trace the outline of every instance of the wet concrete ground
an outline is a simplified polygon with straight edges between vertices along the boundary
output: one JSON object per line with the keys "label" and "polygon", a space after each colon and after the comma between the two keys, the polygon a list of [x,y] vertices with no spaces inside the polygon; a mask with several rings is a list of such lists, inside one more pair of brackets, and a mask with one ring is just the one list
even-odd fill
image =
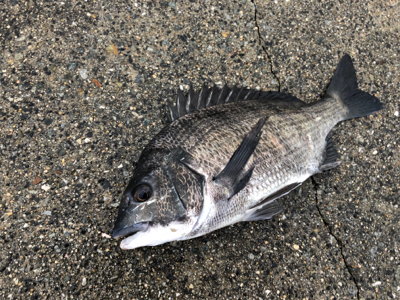
{"label": "wet concrete ground", "polygon": [[[400,13],[398,1],[256,1],[185,1],[179,2],[77,1],[7,1],[0,5],[0,170],[0,299],[216,299],[396,299],[400,297],[399,210],[400,154],[399,123]],[[145,145],[167,123],[163,107],[167,100],[174,99],[178,88],[187,91],[190,82],[198,89],[203,83],[227,84],[288,92],[307,102],[316,101],[324,91],[342,54],[349,53],[353,58],[361,89],[375,95],[385,103],[384,110],[372,116],[347,121],[336,126],[334,137],[342,162],[340,167],[308,179],[303,185],[279,201],[285,208],[284,212],[268,221],[237,224],[193,240],[125,251],[119,249],[119,242],[109,238],[116,215],[120,196],[134,169],[134,164]]]}

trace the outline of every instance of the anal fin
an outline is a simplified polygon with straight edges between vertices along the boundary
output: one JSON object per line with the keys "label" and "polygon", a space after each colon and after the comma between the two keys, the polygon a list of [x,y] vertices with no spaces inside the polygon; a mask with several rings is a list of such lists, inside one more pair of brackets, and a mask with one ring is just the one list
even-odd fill
{"label": "anal fin", "polygon": [[274,200],[267,204],[256,210],[248,217],[243,221],[253,221],[269,219],[273,217],[275,215],[279,213],[283,210],[283,208],[278,202]]}
{"label": "anal fin", "polygon": [[324,160],[320,166],[319,168],[321,172],[334,168],[340,165],[341,162],[339,160],[340,156],[336,149],[334,145],[333,140],[331,135],[328,135],[326,139],[326,147],[324,155]]}

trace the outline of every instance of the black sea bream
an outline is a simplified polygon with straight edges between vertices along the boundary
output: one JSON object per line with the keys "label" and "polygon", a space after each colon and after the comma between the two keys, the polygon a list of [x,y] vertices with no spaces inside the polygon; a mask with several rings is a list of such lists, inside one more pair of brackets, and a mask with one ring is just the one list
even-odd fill
{"label": "black sea bream", "polygon": [[324,97],[319,101],[308,104],[288,94],[277,92],[265,92],[242,88],[204,88],[197,94],[191,89],[187,98],[179,92],[176,105],[169,104],[168,116],[171,121],[146,147],[138,160],[134,174],[122,196],[113,233],[113,238],[126,237],[121,243],[121,248],[126,249],[163,244],[170,241],[191,239],[241,221],[252,221],[269,219],[283,210],[276,199],[288,193],[314,174],[339,166],[338,156],[329,134],[334,125],[343,120],[370,115],[382,109],[382,103],[375,97],[358,89],[356,75],[350,56],[345,55],[340,61]]}

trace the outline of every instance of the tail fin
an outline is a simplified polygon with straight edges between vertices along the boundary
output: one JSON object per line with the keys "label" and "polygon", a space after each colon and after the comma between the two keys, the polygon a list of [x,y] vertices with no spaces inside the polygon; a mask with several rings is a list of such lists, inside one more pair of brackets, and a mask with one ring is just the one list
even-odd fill
{"label": "tail fin", "polygon": [[349,55],[345,54],[340,61],[333,76],[326,95],[338,99],[342,102],[347,109],[347,115],[344,116],[344,119],[348,119],[370,115],[382,109],[382,104],[379,99],[369,94],[358,89],[356,74],[352,61]]}

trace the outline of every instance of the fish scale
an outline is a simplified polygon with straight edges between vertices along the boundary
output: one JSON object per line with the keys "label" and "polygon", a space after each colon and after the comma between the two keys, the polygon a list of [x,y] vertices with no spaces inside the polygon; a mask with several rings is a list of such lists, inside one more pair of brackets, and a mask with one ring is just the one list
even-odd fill
{"label": "fish scale", "polygon": [[375,113],[382,108],[382,103],[375,97],[358,89],[354,67],[349,56],[345,55],[340,61],[325,95],[321,100],[308,104],[288,94],[277,92],[264,92],[243,88],[215,87],[209,88],[204,86],[198,94],[191,87],[187,98],[179,91],[176,105],[169,103],[167,115],[171,122],[144,148],[132,177],[122,196],[113,233],[113,238],[126,237],[121,243],[121,248],[126,249],[157,245],[176,240],[184,240],[200,236],[231,224],[243,221],[254,221],[270,219],[283,209],[277,199],[287,194],[312,175],[336,167],[340,164],[339,156],[333,144],[330,132],[338,122]]}

